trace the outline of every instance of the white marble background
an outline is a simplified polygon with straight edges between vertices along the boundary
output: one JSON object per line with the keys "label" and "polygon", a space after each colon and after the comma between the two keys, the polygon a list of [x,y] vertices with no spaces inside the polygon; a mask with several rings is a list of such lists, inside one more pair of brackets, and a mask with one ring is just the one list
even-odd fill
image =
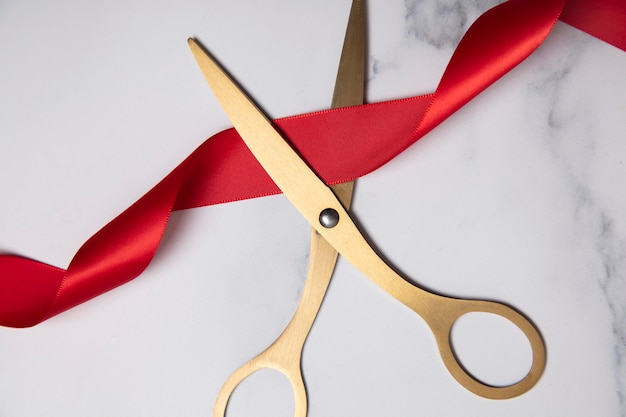
{"label": "white marble background", "polygon": [[[626,416],[626,390],[626,163],[626,54],[559,22],[548,40],[535,54],[389,165],[358,181],[353,213],[383,253],[406,275],[445,294],[502,300],[523,310],[540,327],[549,351],[545,376],[531,392],[510,401],[490,401],[474,396],[451,379],[437,355],[433,339],[421,321],[341,260],[325,303],[305,349],[303,364],[310,400],[309,416]],[[350,1],[112,1],[104,2],[3,0],[0,9],[0,249],[64,267],[86,239],[155,184],[203,140],[229,124],[201,77],[184,41],[195,35],[222,61],[272,117],[328,108]],[[31,329],[0,329],[0,417],[63,416],[208,416],[220,385],[235,368],[267,346],[283,328],[297,304],[307,265],[309,228],[282,196],[175,213],[155,261],[139,279]],[[369,1],[369,76],[367,99],[372,102],[433,91],[461,34],[493,1]],[[467,318],[454,336],[466,365],[489,383],[510,383],[523,375],[530,358],[522,337],[507,324],[480,316]],[[228,416],[292,416],[293,403],[287,381],[272,371],[255,374],[235,393]]]}

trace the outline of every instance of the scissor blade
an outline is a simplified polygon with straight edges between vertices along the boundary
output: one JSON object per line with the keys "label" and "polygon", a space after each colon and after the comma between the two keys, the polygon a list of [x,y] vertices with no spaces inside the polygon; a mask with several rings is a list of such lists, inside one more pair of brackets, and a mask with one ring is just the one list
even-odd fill
{"label": "scissor blade", "polygon": [[333,193],[276,130],[268,119],[247,96],[230,78],[225,72],[193,39],[188,39],[189,46],[202,72],[228,117],[250,150],[272,179],[292,203],[314,227],[323,235],[319,217],[322,210],[329,207],[335,208],[342,207]]}
{"label": "scissor blade", "polygon": [[337,73],[334,92],[331,104],[332,108],[343,107],[362,104],[364,100],[365,70],[365,16],[362,0],[354,0],[351,7],[341,56]]}
{"label": "scissor blade", "polygon": [[[365,74],[365,14],[362,0],[353,0],[348,21],[332,99],[331,108],[336,108],[362,104],[364,100]],[[345,208],[349,210],[355,181],[349,181],[331,187]]]}

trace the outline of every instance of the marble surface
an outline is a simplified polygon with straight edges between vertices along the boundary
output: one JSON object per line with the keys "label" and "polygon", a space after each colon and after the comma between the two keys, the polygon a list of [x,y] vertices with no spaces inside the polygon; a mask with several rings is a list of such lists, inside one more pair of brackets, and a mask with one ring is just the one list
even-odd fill
{"label": "marble surface", "polygon": [[[310,401],[309,416],[626,416],[626,120],[626,53],[559,22],[548,40],[531,57],[391,163],[357,182],[353,211],[366,232],[398,270],[425,286],[449,295],[502,300],[524,311],[540,328],[549,350],[545,374],[533,391],[512,400],[490,401],[475,396],[452,380],[439,359],[432,336],[421,320],[381,291],[342,259],[305,349],[303,363]],[[65,268],[80,244],[149,189],[207,137],[230,125],[202,79],[185,42],[190,35],[202,40],[273,118],[329,107],[350,1],[111,1],[105,2],[4,0],[0,7],[0,248]],[[291,317],[300,296],[308,260],[308,226],[282,195],[175,213],[154,262],[137,280],[28,330],[0,328],[0,417],[59,416],[208,416],[222,382],[237,367],[271,343]],[[374,0],[369,2],[368,102],[432,92],[463,31],[494,1]],[[488,382],[505,385],[524,375],[530,360],[529,348],[516,329],[491,317],[475,314],[462,322],[453,334],[466,367]],[[293,400],[287,380],[266,370],[247,380],[234,395],[228,416],[292,416]]]}

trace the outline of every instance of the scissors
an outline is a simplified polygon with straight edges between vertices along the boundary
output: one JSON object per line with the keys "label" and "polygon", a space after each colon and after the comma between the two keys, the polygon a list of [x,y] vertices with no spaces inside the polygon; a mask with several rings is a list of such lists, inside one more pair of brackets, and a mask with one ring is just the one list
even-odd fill
{"label": "scissors", "polygon": [[[296,417],[306,417],[307,398],[300,368],[301,349],[328,285],[328,278],[323,288],[310,286],[315,268],[325,268],[331,275],[335,260],[323,266],[314,261],[318,256],[313,250],[328,243],[366,276],[393,297],[422,317],[432,331],[444,364],[452,376],[464,387],[477,395],[491,399],[508,399],[525,393],[537,383],[545,369],[546,357],[545,345],[536,327],[522,314],[506,304],[490,301],[454,298],[430,292],[406,280],[385,262],[368,243],[347,212],[349,201],[344,205],[334,190],[323,182],[274,127],[272,123],[216,62],[194,39],[188,39],[189,46],[207,81],[224,110],[248,148],[284,194],[313,227],[313,242],[320,235],[325,242],[312,248],[311,265],[301,302],[292,320],[276,342],[264,352],[240,368],[227,380],[216,401],[213,417],[223,416],[231,393],[239,382],[258,369],[272,367],[284,373],[291,383],[294,391]],[[472,312],[492,313],[509,320],[523,332],[529,341],[533,355],[530,371],[519,381],[508,386],[490,386],[470,375],[458,360],[451,344],[451,329],[458,318]],[[313,315],[300,313],[310,309],[315,310]],[[299,325],[307,328],[298,330]]]}

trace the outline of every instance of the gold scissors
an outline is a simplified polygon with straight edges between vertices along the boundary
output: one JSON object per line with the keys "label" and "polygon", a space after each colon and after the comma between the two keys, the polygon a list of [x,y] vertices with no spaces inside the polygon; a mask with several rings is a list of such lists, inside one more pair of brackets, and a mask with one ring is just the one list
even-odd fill
{"label": "gold scissors", "polygon": [[[325,184],[272,125],[271,121],[266,117],[224,71],[193,39],[189,39],[189,45],[199,66],[221,105],[246,145],[276,184],[325,241],[312,247],[310,271],[300,304],[292,320],[276,342],[261,354],[235,372],[227,381],[218,395],[213,415],[218,417],[223,415],[230,395],[239,382],[258,369],[269,367],[282,371],[292,383],[295,399],[295,416],[302,417],[306,415],[306,393],[300,370],[300,360],[302,347],[324,295],[334,266],[335,258],[322,265],[315,262],[319,255],[315,252],[328,243],[365,275],[392,296],[422,317],[433,332],[442,360],[452,376],[465,388],[482,397],[493,399],[507,399],[523,394],[535,385],[544,371],[546,360],[545,346],[539,332],[529,320],[513,308],[499,302],[453,298],[429,292],[405,280],[384,261],[367,242],[347,212],[351,188],[344,206],[335,190]],[[498,315],[514,323],[527,336],[533,355],[530,371],[519,382],[505,386],[490,386],[476,379],[464,369],[455,355],[450,341],[452,327],[458,318],[470,312],[484,312]],[[311,283],[315,268],[327,269],[328,279],[316,288]],[[301,312],[309,310],[315,311],[312,315]],[[318,239],[314,232],[312,240]]]}

